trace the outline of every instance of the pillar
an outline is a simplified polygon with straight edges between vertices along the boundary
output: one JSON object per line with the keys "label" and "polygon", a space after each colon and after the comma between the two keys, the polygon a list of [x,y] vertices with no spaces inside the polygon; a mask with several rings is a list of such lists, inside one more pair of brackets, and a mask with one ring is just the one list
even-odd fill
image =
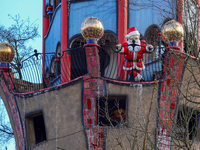
{"label": "pillar", "polygon": [[[43,44],[42,53],[45,53],[45,41],[44,37],[45,37],[48,31],[49,25],[49,19],[45,11],[46,11],[45,6],[45,0],[43,0]],[[45,68],[44,67],[45,55],[42,56],[43,60],[43,69],[42,67],[43,72],[43,76],[44,76],[45,70],[44,71]]]}
{"label": "pillar", "polygon": [[[183,19],[184,7],[184,0],[178,0],[178,22],[182,24],[183,23]],[[184,38],[182,38],[182,39],[179,43],[180,51],[183,52],[184,50],[183,51],[183,46]]]}
{"label": "pillar", "polygon": [[[127,0],[118,0],[118,42],[123,44],[124,42],[125,44],[126,40],[125,36],[127,32]],[[127,78],[126,77],[125,72],[122,68],[123,68],[124,56],[124,54],[118,54],[117,59],[117,77],[123,79]]]}
{"label": "pillar", "polygon": [[63,55],[61,59],[61,83],[64,83],[70,81],[71,77],[71,57],[67,52],[63,52],[67,50],[67,42],[68,30],[67,32],[68,26],[68,13],[67,4],[67,0],[63,0],[61,6],[61,55]]}
{"label": "pillar", "polygon": [[89,150],[103,150],[103,132],[104,128],[97,125],[98,121],[97,114],[97,107],[96,98],[97,98],[103,95],[103,80],[99,78],[101,77],[100,69],[99,50],[98,51],[99,45],[95,44],[87,44],[84,46],[85,48],[87,63],[88,73],[87,75],[83,77],[83,85],[84,89],[83,94],[83,111],[84,125],[86,130],[88,142],[88,146]]}

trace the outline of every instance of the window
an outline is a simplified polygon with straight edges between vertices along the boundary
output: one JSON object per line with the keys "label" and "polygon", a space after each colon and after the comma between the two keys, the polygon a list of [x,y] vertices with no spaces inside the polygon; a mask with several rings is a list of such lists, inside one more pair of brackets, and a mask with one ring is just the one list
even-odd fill
{"label": "window", "polygon": [[157,34],[160,32],[159,26],[158,28],[156,25],[153,25],[151,26],[146,30],[145,35],[145,39],[147,44],[150,44],[154,46],[155,50],[153,53],[146,55],[145,54],[144,61],[147,62],[154,59],[158,57],[159,50],[157,46],[158,46],[159,38]]}
{"label": "window", "polygon": [[53,6],[54,0],[49,0],[50,7],[51,6]]}
{"label": "window", "polygon": [[101,126],[114,126],[116,127],[120,125],[125,125],[127,117],[126,108],[126,96],[111,96],[107,97],[104,97],[97,99],[97,104],[98,120],[98,124]]}
{"label": "window", "polygon": [[[114,53],[110,47],[105,47],[101,46],[100,50],[99,48],[100,64],[100,68],[101,76],[104,77],[111,77],[115,78],[117,74],[117,69],[112,69],[115,68],[116,68],[117,60],[117,53]],[[114,47],[113,48],[117,45],[117,41],[116,37],[113,33],[109,32],[105,32],[103,36],[98,42],[99,45],[110,46]]]}
{"label": "window", "polygon": [[[82,36],[79,36],[72,40],[72,42],[70,44],[70,49],[74,49],[70,51],[71,59],[71,79],[74,79],[80,76],[87,74],[88,71],[87,70],[86,55],[84,50],[83,47],[85,43],[85,41]],[[78,49],[75,49],[76,47]]]}
{"label": "window", "polygon": [[[42,112],[38,112],[38,113],[33,114],[26,117],[26,122],[28,142],[28,146],[29,148],[35,145],[36,144],[40,143],[46,140],[46,134],[44,120]],[[34,135],[36,136],[33,136]]]}
{"label": "window", "polygon": [[61,0],[55,0],[55,9],[59,4],[60,2],[61,4]]}
{"label": "window", "polygon": [[[73,79],[83,75],[87,73],[87,66],[85,52],[83,49],[83,47],[86,43],[85,39],[81,36],[83,35],[77,35],[74,39],[72,36],[72,39],[69,45],[69,48],[75,50],[70,51],[71,59],[71,79]],[[104,77],[111,77],[111,75],[114,79],[117,75],[117,69],[112,69],[117,67],[117,53],[114,53],[110,47],[101,46],[101,48],[99,48],[100,68],[101,76]],[[99,45],[105,45],[115,47],[117,43],[117,41],[116,37],[113,33],[109,32],[105,32],[103,36],[98,42]],[[77,48],[81,47],[80,48],[80,49]]]}
{"label": "window", "polygon": [[[61,62],[60,61],[56,61],[56,76],[60,75],[61,73]],[[62,44],[58,43],[56,51],[56,57],[59,59],[61,56],[61,45]]]}
{"label": "window", "polygon": [[176,126],[175,131],[176,132],[175,134],[179,139],[186,138],[189,133],[189,139],[192,140],[196,141],[200,141],[199,135],[200,137],[200,132],[196,129],[198,129],[200,113],[199,111],[195,110],[192,108],[187,107],[185,108],[179,109],[178,113]]}

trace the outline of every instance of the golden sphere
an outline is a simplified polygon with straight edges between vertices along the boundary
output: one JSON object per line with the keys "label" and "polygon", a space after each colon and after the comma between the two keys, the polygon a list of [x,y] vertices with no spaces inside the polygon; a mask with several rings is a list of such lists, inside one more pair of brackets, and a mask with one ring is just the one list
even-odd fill
{"label": "golden sphere", "polygon": [[87,40],[88,39],[96,39],[98,40],[103,36],[104,32],[104,27],[102,22],[97,18],[93,17],[88,17],[90,18],[85,19],[81,25],[81,33],[83,37]]}
{"label": "golden sphere", "polygon": [[0,43],[0,62],[2,62],[11,63],[13,60],[15,56],[15,50],[14,49],[10,44],[6,43]]}
{"label": "golden sphere", "polygon": [[167,22],[163,25],[163,26],[161,30],[161,34],[162,34],[164,40],[168,43],[173,41],[177,42],[181,41],[182,38],[184,33],[183,28],[183,26],[178,22],[174,20],[172,20]]}

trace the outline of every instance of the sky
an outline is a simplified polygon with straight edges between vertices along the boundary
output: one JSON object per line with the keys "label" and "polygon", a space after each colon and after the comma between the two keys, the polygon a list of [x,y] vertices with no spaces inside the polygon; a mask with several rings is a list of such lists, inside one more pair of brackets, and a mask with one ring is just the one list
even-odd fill
{"label": "sky", "polygon": [[36,24],[38,24],[40,37],[35,39],[34,41],[32,40],[29,42],[33,49],[37,49],[38,51],[42,52],[42,5],[43,1],[41,0],[0,0],[1,7],[0,12],[0,25],[4,25],[5,27],[9,27],[14,22],[13,20],[9,18],[8,14],[9,14],[14,17],[14,16],[19,14],[21,18],[22,19],[24,20],[28,18],[28,17],[30,18],[30,22],[32,22],[36,21]]}
{"label": "sky", "polygon": [[[28,17],[30,18],[30,22],[32,22],[36,21],[36,24],[38,24],[40,37],[35,39],[33,42],[32,39],[29,43],[33,48],[38,50],[38,52],[42,52],[42,5],[43,1],[41,0],[0,0],[0,6],[1,4],[0,13],[0,25],[2,25],[6,27],[10,27],[14,22],[11,18],[10,20],[8,14],[9,14],[14,17],[14,16],[19,14],[21,18],[22,19],[24,20],[28,18]],[[0,150],[5,150],[5,147],[6,146],[7,146],[7,150],[13,150],[15,149],[14,138],[13,141],[10,142],[10,144],[6,145],[4,147],[0,147]],[[32,53],[34,52],[29,52]]]}

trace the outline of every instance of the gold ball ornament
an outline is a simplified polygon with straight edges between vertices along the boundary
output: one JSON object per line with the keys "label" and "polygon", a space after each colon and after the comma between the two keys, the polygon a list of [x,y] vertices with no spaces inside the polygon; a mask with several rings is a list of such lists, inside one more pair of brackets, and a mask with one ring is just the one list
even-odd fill
{"label": "gold ball ornament", "polygon": [[97,18],[93,17],[90,17],[86,19],[82,22],[81,27],[81,33],[84,39],[96,39],[98,40],[103,36],[104,32],[104,27],[102,22]]}
{"label": "gold ball ornament", "polygon": [[161,30],[161,33],[163,37],[164,41],[168,43],[174,41],[176,42],[180,42],[184,34],[183,26],[178,22],[174,20],[169,20],[171,21],[166,22],[163,26]]}
{"label": "gold ball ornament", "polygon": [[14,49],[10,44],[6,43],[0,43],[0,62],[3,62],[10,63],[14,60],[15,54],[15,50]]}

